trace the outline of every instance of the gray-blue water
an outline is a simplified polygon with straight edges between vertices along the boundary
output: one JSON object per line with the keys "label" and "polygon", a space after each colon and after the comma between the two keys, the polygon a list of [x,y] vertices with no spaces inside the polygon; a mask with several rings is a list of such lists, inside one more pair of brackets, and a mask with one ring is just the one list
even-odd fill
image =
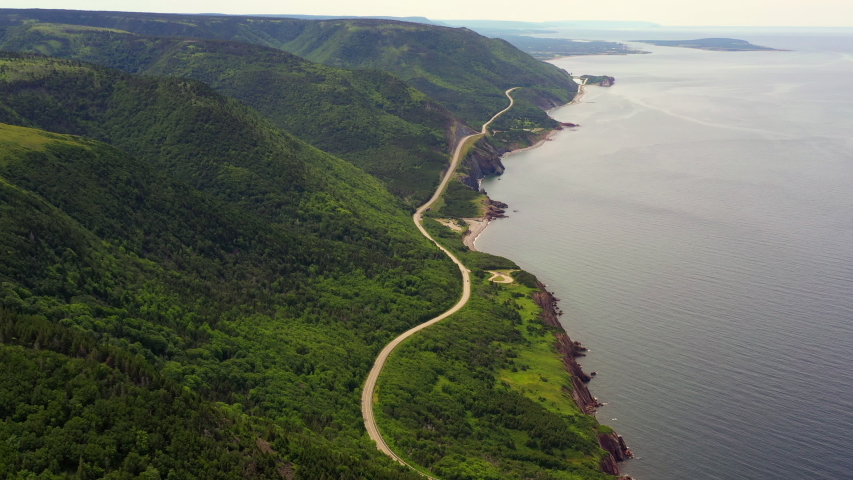
{"label": "gray-blue water", "polygon": [[599,420],[616,428],[639,458],[622,465],[622,471],[639,479],[853,479],[853,163],[853,36],[835,37],[766,37],[762,43],[797,51],[725,53],[645,46],[653,55],[569,58],[553,62],[576,74],[607,74],[618,78],[614,88],[591,87],[582,104],[553,110],[555,119],[582,124],[575,131],[563,131],[539,149],[507,156],[504,177],[483,181],[491,197],[508,203],[510,218],[493,222],[477,241],[478,249],[511,258],[540,277],[562,299],[563,323],[571,335],[591,349],[583,368],[600,373],[589,387],[607,405],[598,411]]}

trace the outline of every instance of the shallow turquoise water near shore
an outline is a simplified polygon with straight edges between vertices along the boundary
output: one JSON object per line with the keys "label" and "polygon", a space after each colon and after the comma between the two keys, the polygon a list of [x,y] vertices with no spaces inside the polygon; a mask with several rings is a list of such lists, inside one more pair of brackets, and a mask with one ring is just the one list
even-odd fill
{"label": "shallow turquoise water near shore", "polygon": [[[505,176],[482,183],[492,198],[508,203],[510,218],[493,222],[477,240],[477,249],[509,257],[539,276],[562,299],[563,321],[570,334],[592,350],[582,361],[585,369],[599,374],[589,387],[607,405],[599,410],[599,420],[616,428],[640,458],[622,465],[623,471],[641,480],[695,478],[746,479],[797,478],[850,478],[853,464],[847,448],[853,432],[853,124],[853,41],[848,52],[813,39],[794,52],[710,52],[643,45],[654,54],[642,56],[570,58],[554,62],[572,73],[607,74],[618,78],[612,89],[591,87],[582,104],[552,111],[554,118],[582,125],[573,131],[564,131],[538,149],[505,157]],[[788,38],[779,48],[796,48],[798,38]]]}

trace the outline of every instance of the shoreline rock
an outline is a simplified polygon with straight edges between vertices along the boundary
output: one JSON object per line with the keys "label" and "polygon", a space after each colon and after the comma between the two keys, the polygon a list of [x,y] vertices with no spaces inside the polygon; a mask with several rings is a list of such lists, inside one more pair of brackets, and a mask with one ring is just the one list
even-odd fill
{"label": "shoreline rock", "polygon": [[506,210],[509,206],[507,204],[499,201],[488,199],[486,206],[486,210],[484,216],[488,221],[492,220],[496,218],[508,218],[505,214]]}
{"label": "shoreline rock", "polygon": [[[572,340],[559,321],[559,310],[557,306],[558,299],[550,292],[544,284],[538,282],[539,291],[533,294],[534,302],[542,309],[541,318],[545,324],[554,327],[555,346],[558,352],[562,355],[564,366],[571,375],[572,389],[565,388],[582,412],[590,415],[594,415],[598,407],[603,406],[591,393],[586,384],[593,378],[584,372],[576,360],[577,356],[584,356],[587,349],[579,342]],[[601,460],[601,468],[603,472],[613,475],[619,475],[618,463],[634,456],[621,436],[612,431],[606,434],[602,433],[598,435],[599,446],[609,453]],[[630,479],[630,477],[620,477],[624,479]]]}

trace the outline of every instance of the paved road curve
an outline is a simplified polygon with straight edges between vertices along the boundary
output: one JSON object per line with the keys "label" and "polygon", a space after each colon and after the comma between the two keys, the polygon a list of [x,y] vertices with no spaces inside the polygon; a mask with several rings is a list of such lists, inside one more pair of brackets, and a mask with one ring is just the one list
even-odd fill
{"label": "paved road curve", "polygon": [[[367,432],[371,439],[376,442],[378,449],[401,464],[414,468],[394,453],[383,439],[376,423],[373,409],[374,395],[378,378],[391,352],[400,344],[415,333],[432,325],[454,314],[467,304],[470,297],[471,288],[469,271],[459,259],[433,239],[422,226],[422,215],[442,194],[448,183],[453,177],[460,161],[464,147],[472,138],[482,136],[488,133],[488,126],[501,115],[513,107],[514,101],[510,94],[516,87],[504,92],[510,101],[509,106],[496,114],[487,122],[483,126],[480,133],[465,137],[458,143],[449,167],[439,186],[431,198],[414,213],[413,217],[414,223],[422,234],[434,243],[459,267],[463,280],[463,290],[460,300],[452,308],[438,316],[401,334],[384,347],[378,356],[367,378],[362,395],[361,406]],[[424,475],[428,478],[435,480],[431,477]]]}

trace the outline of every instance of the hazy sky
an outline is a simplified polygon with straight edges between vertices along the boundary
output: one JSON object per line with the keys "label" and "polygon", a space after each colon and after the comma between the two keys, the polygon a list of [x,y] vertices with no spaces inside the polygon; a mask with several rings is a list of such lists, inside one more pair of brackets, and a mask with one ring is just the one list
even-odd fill
{"label": "hazy sky", "polygon": [[730,26],[853,26],[853,0],[606,0],[590,1],[568,0],[541,0],[530,2],[502,0],[430,0],[415,2],[402,0],[335,0],[313,1],[271,0],[74,0],[0,0],[0,8],[52,8],[190,13],[273,14],[421,16],[436,19],[478,19],[540,21],[557,20],[619,20],[648,21],[670,26],[701,25]]}

